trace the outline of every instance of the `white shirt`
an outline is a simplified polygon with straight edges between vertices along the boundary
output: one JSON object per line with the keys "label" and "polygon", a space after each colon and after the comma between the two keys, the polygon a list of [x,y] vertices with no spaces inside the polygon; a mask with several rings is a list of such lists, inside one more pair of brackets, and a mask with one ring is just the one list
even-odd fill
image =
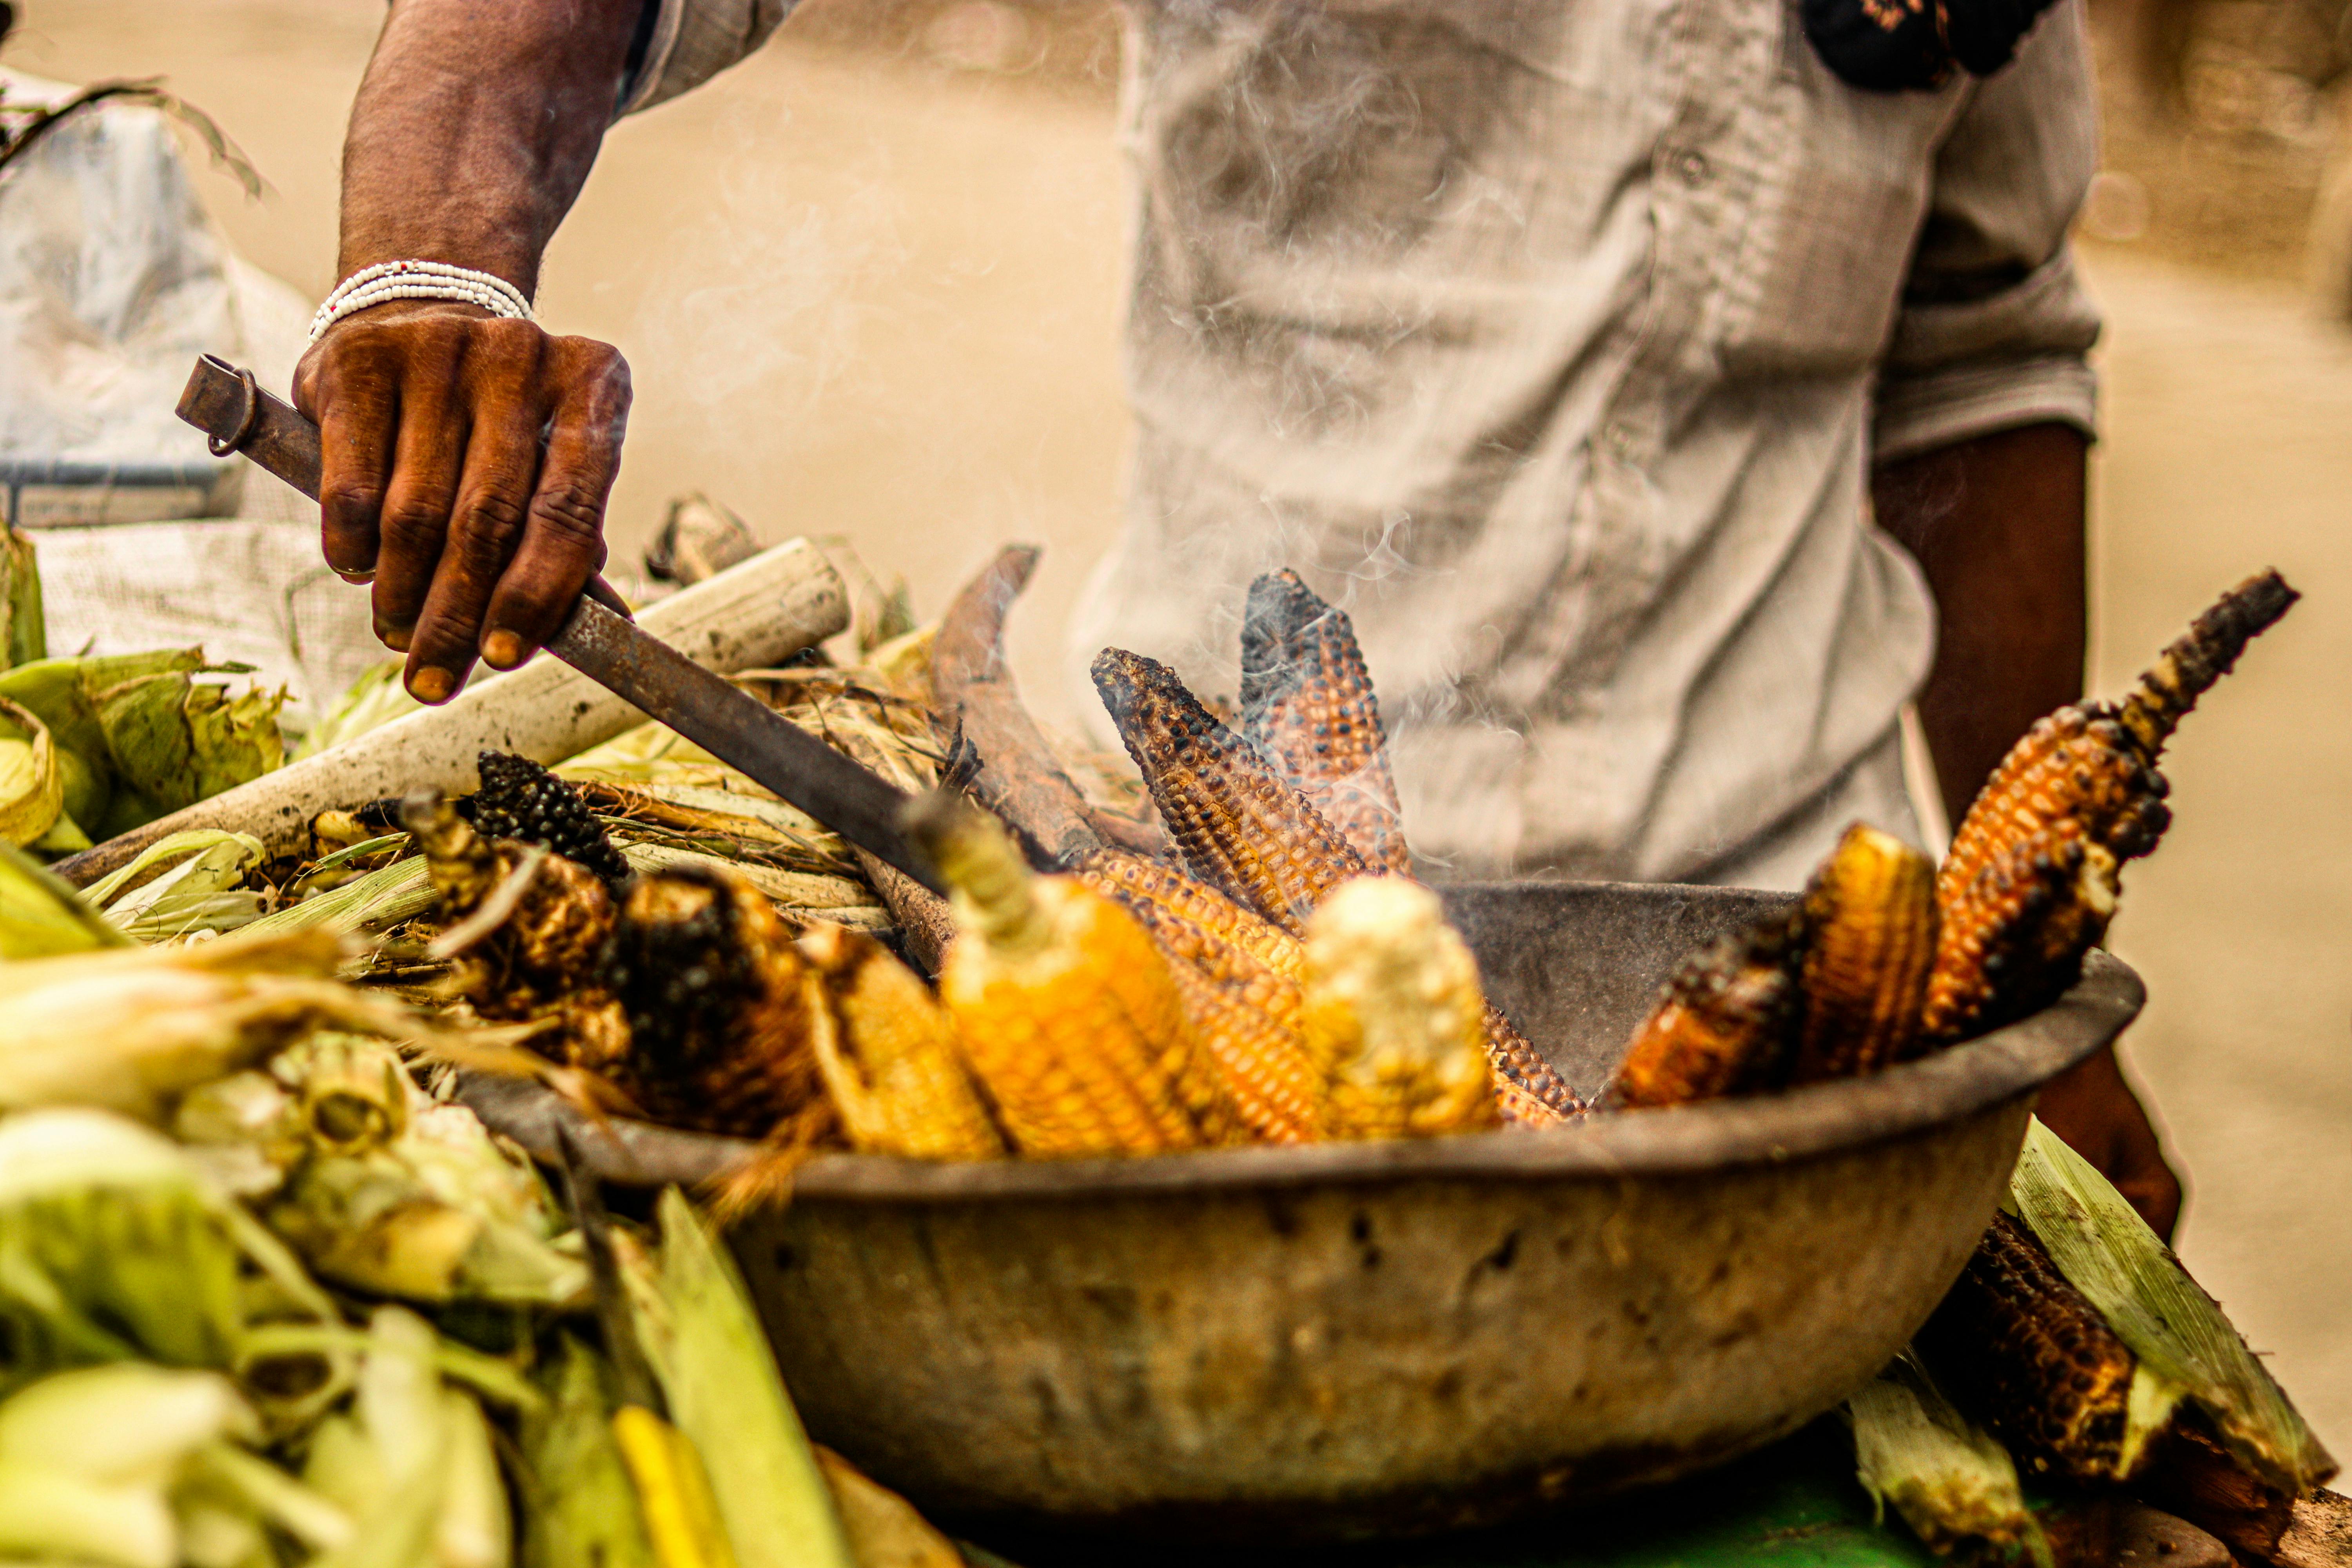
{"label": "white shirt", "polygon": [[[2046,15],[2006,71],[1926,93],[1873,94],[1844,85],[1818,62],[1783,0],[1155,0],[1132,6],[1122,125],[1136,179],[1129,368],[1138,427],[1127,523],[1073,629],[1076,664],[1110,642],[1174,662],[1204,694],[1235,689],[1238,613],[1250,577],[1288,564],[1351,614],[1381,694],[1414,851],[1458,871],[1676,879],[1704,878],[1801,823],[1826,847],[1843,824],[1825,804],[1893,756],[1892,730],[1932,658],[1933,609],[1916,566],[1868,521],[1871,464],[2041,420],[2093,428],[2095,314],[2077,284],[2063,237],[2095,164],[2094,112],[2079,0]],[[782,16],[778,0],[667,0],[631,107],[677,92],[757,43]]]}

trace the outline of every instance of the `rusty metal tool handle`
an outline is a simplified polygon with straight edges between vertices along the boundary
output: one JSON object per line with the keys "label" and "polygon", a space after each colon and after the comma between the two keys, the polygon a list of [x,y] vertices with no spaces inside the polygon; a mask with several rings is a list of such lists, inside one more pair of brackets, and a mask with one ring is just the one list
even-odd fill
{"label": "rusty metal tool handle", "polygon": [[[545,651],[727,762],[843,837],[939,893],[947,889],[928,858],[911,844],[898,826],[909,796],[886,780],[631,623],[625,605],[599,577],[583,595]],[[200,357],[176,409],[181,418],[205,431],[216,457],[238,452],[315,500],[320,476],[320,431],[297,409],[256,386],[252,375],[210,354]]]}
{"label": "rusty metal tool handle", "polygon": [[[251,371],[235,367],[213,354],[204,354],[199,359],[176,408],[179,417],[206,433],[208,449],[216,458],[240,453],[310,500],[319,500],[322,466],[319,428],[293,406],[257,385]],[[600,576],[593,576],[583,592],[625,618],[632,618],[625,599]]]}

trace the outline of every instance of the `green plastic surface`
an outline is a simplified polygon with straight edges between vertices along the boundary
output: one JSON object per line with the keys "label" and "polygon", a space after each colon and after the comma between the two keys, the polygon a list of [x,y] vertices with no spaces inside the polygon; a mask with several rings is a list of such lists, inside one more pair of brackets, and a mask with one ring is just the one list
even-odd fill
{"label": "green plastic surface", "polygon": [[1137,1550],[1131,1543],[991,1540],[987,1545],[1024,1568],[1181,1562],[1200,1568],[1927,1568],[1939,1563],[1893,1517],[1875,1522],[1872,1501],[1854,1478],[1852,1442],[1833,1421],[1825,1421],[1761,1452],[1688,1480],[1506,1531],[1322,1551],[1197,1548],[1162,1553]]}

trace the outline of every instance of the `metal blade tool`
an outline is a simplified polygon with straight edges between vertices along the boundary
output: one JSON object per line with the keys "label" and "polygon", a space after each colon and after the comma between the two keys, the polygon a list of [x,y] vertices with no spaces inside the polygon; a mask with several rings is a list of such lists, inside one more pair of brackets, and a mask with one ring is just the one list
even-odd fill
{"label": "metal blade tool", "polygon": [[[856,846],[935,891],[946,890],[936,871],[898,826],[907,794],[633,624],[618,596],[598,578],[581,597],[546,651],[746,774]],[[318,500],[321,466],[319,429],[292,406],[257,387],[251,374],[208,354],[200,358],[176,407],[180,418],[205,432],[215,457],[238,452],[312,500]]]}

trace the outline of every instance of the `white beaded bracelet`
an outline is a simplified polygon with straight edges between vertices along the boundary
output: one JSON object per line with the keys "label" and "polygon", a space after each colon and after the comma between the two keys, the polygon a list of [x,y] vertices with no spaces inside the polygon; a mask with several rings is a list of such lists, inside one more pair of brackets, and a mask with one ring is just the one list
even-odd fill
{"label": "white beaded bracelet", "polygon": [[527,298],[512,284],[490,273],[435,261],[410,259],[381,263],[361,269],[339,284],[320,305],[311,322],[308,341],[314,344],[328,330],[343,318],[379,304],[403,299],[445,300],[477,305],[497,317],[530,321],[532,313]]}

